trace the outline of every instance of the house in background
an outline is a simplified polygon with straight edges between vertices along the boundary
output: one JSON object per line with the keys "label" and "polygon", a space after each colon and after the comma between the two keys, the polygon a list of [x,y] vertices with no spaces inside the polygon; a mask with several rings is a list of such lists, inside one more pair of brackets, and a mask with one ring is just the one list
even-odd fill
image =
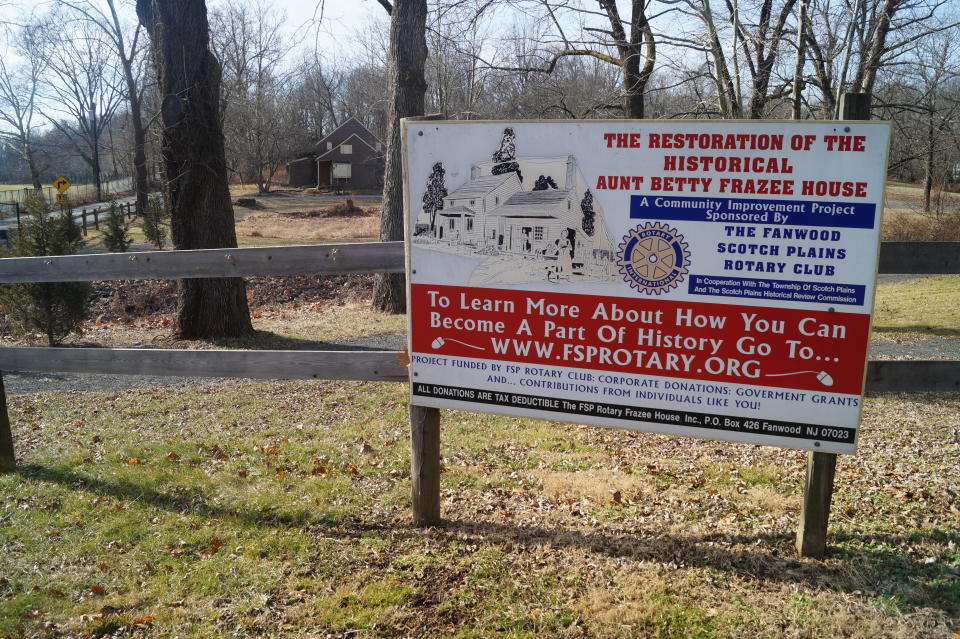
{"label": "house in background", "polygon": [[309,153],[287,164],[289,186],[314,188],[331,186],[339,188],[362,190],[366,189],[377,190],[382,189],[384,172],[384,144],[359,121],[351,117],[332,132],[319,141]]}

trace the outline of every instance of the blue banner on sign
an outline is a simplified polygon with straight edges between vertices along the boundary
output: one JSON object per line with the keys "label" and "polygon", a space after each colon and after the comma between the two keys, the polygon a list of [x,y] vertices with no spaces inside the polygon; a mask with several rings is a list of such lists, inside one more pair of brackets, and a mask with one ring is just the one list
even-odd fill
{"label": "blue banner on sign", "polygon": [[769,224],[872,229],[876,221],[876,204],[723,198],[719,197],[680,197],[657,195],[632,195],[631,199],[630,218],[635,219],[652,219],[747,224]]}
{"label": "blue banner on sign", "polygon": [[779,280],[691,274],[689,281],[688,292],[692,294],[774,300],[797,302],[808,302],[828,304],[864,305],[865,286],[860,285]]}

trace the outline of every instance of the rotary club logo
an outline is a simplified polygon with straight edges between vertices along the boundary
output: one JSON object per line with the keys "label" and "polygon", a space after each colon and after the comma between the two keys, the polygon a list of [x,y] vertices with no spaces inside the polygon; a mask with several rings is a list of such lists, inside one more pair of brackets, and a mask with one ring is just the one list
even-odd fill
{"label": "rotary club logo", "polygon": [[642,293],[658,295],[677,287],[688,270],[690,253],[682,235],[675,229],[657,222],[648,222],[630,231],[619,245],[618,259],[617,264],[625,282]]}

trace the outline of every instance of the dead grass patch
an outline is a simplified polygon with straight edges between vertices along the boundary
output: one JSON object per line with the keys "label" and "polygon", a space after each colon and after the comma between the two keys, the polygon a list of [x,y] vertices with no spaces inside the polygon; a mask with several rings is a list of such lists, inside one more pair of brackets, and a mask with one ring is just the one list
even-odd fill
{"label": "dead grass patch", "polygon": [[574,604],[574,608],[581,614],[585,624],[591,631],[590,635],[603,639],[611,639],[628,636],[646,636],[641,632],[644,628],[649,631],[650,621],[664,614],[664,600],[669,590],[669,582],[651,566],[637,574],[622,576],[624,580],[591,588]]}
{"label": "dead grass patch", "polygon": [[272,212],[257,212],[251,214],[237,224],[237,234],[244,236],[293,240],[326,240],[330,241],[347,240],[372,239],[379,235],[379,219],[376,215],[370,214],[363,217],[298,217]]}
{"label": "dead grass patch", "polygon": [[614,502],[629,500],[641,500],[653,487],[648,478],[642,478],[621,472],[604,469],[592,469],[580,471],[536,471],[534,475],[542,485],[542,489],[545,494],[555,498],[587,499],[598,505],[604,505]]}

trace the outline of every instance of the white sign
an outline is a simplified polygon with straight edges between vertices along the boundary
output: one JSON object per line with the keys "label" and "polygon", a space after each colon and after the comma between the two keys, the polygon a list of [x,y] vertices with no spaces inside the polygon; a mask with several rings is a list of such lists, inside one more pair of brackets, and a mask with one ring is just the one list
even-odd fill
{"label": "white sign", "polygon": [[613,121],[491,122],[404,122],[410,285],[412,403],[833,452],[854,453],[874,292],[889,124],[872,122]]}

